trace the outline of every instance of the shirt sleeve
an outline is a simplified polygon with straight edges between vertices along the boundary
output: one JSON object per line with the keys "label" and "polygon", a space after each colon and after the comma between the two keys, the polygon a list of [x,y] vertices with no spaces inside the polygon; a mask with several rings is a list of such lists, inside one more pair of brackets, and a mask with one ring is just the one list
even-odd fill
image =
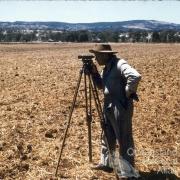
{"label": "shirt sleeve", "polygon": [[126,85],[125,89],[127,93],[131,94],[136,92],[137,90],[138,85],[140,80],[141,80],[141,75],[132,67],[123,59],[122,59],[118,61],[117,67],[118,69],[125,78],[126,80]]}

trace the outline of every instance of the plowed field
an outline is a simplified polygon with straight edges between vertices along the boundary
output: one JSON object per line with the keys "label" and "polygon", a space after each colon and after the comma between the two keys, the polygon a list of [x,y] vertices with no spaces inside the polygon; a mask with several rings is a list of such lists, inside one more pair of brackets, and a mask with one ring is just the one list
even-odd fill
{"label": "plowed field", "polygon": [[[77,57],[81,54],[87,54],[89,49],[93,48],[94,44],[60,44],[1,44],[0,47],[0,179],[19,179],[26,180],[53,179],[57,163],[60,146],[66,126],[74,92],[82,63]],[[179,79],[180,73],[180,44],[112,44],[112,48],[118,52],[118,56],[125,59],[142,74],[142,78],[138,90],[140,101],[135,103],[135,108],[133,120],[133,131],[136,149],[135,153],[136,157],[136,169],[140,171],[143,179],[177,179],[180,175],[180,155],[179,151],[180,147],[180,89]],[[87,128],[85,116],[84,88],[82,83],[79,93],[75,109],[69,131],[61,163],[59,167],[58,175],[58,179],[69,179],[76,180],[88,179],[115,180],[114,175],[105,173],[92,171],[88,162],[88,151]],[[97,115],[93,109],[94,118],[92,124],[93,162],[98,162],[100,157],[100,136],[101,132],[99,122]],[[101,71],[101,66],[97,68]]]}

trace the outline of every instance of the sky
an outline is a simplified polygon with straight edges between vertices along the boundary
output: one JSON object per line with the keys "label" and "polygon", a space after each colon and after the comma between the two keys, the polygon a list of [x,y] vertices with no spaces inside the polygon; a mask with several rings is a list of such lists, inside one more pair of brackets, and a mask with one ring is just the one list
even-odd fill
{"label": "sky", "polygon": [[171,0],[167,1],[90,1],[86,0],[82,1],[63,1],[59,0],[53,1],[20,1],[16,0],[12,1],[10,0],[2,1],[0,0],[0,21],[53,21],[75,23],[103,22],[127,21],[128,20],[156,20],[168,22],[176,23],[180,24],[180,1],[175,1]]}

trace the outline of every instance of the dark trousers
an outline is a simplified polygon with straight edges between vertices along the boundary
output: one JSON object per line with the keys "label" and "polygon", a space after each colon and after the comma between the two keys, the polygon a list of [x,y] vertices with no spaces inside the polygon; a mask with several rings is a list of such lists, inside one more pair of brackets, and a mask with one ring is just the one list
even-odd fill
{"label": "dark trousers", "polygon": [[[104,111],[105,122],[106,134],[106,138],[108,142],[109,146],[109,148],[113,151],[115,151],[116,147],[116,142],[118,142],[119,146],[119,154],[120,156],[131,164],[131,166],[134,166],[134,157],[132,151],[133,149],[134,151],[134,144],[132,130],[132,125],[133,107],[133,103],[131,99],[130,102],[129,100],[127,106],[126,110],[120,103],[111,103],[105,102]],[[104,165],[109,166],[110,162],[109,161],[109,154],[107,146],[105,139],[105,137],[103,137],[102,142],[101,161]]]}

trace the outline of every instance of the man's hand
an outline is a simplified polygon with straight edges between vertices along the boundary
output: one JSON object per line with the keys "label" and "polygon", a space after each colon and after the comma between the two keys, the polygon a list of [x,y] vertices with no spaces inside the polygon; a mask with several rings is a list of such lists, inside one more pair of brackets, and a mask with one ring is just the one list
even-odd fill
{"label": "man's hand", "polygon": [[135,92],[133,91],[128,87],[130,86],[126,86],[125,89],[126,96],[127,98],[131,98],[131,95]]}
{"label": "man's hand", "polygon": [[132,91],[127,85],[125,89],[126,95],[126,96],[128,99],[131,98],[136,101],[139,101],[137,94],[133,91]]}
{"label": "man's hand", "polygon": [[91,73],[94,74],[98,74],[98,71],[96,66],[93,62],[91,65]]}

